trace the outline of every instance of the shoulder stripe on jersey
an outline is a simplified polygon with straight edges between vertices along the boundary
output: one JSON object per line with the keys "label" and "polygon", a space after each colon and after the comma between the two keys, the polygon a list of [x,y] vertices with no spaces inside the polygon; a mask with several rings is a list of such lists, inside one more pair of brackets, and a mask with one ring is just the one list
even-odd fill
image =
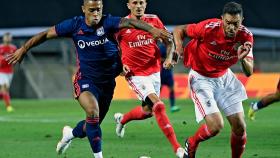
{"label": "shoulder stripe on jersey", "polygon": [[216,27],[219,27],[221,24],[221,22],[210,22],[210,23],[205,25],[205,28],[212,28],[212,29]]}
{"label": "shoulder stripe on jersey", "polygon": [[251,33],[252,32],[248,30],[245,26],[241,25],[239,28],[239,31],[244,32],[247,34],[251,35],[252,36],[254,35]]}
{"label": "shoulder stripe on jersey", "polygon": [[143,16],[150,18],[158,18],[158,16],[154,14],[146,14]]}

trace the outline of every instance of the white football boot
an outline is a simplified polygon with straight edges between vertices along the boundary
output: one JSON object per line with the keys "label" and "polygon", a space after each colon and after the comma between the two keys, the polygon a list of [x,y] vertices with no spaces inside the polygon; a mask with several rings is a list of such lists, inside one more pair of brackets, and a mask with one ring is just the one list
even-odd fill
{"label": "white football boot", "polygon": [[63,154],[67,149],[70,145],[72,141],[72,140],[74,137],[72,133],[73,129],[69,126],[64,126],[63,130],[62,131],[62,138],[58,143],[56,148],[56,152],[59,154]]}
{"label": "white football boot", "polygon": [[123,125],[122,126],[121,121],[123,117],[123,114],[119,113],[115,113],[114,115],[114,119],[116,123],[116,133],[118,137],[123,138],[124,137],[125,129],[125,125]]}

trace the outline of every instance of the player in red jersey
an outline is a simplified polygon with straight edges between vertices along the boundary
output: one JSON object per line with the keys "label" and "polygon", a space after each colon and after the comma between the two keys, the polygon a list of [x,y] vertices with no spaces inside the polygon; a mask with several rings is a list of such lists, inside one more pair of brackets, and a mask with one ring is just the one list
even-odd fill
{"label": "player in red jersey", "polygon": [[[149,118],[154,115],[159,126],[171,144],[175,153],[179,157],[183,157],[183,150],[178,142],[173,128],[166,114],[164,103],[159,99],[160,89],[160,65],[161,61],[160,52],[156,42],[153,38],[151,34],[140,30],[132,29],[123,29],[118,32],[117,37],[121,49],[122,55],[123,68],[126,75],[126,79],[129,85],[134,91],[142,102],[142,107],[139,105],[126,114],[116,113],[114,117],[117,124],[116,128],[116,132],[119,137],[124,137],[124,128],[125,124],[132,120],[141,120]],[[146,0],[128,0],[127,6],[131,13],[125,18],[140,19],[159,29],[165,29],[164,25],[156,15],[144,14],[147,4]],[[174,49],[174,44],[172,40],[169,41],[165,40],[164,42],[167,47],[167,58],[163,64],[165,68],[171,68],[174,63],[172,60]]]}
{"label": "player in red jersey", "polygon": [[6,60],[5,59],[8,54],[10,54],[14,53],[16,49],[17,49],[15,45],[12,44],[12,35],[9,33],[5,33],[3,36],[3,44],[0,45],[0,95],[3,99],[4,100],[7,112],[10,112],[14,111],[13,107],[11,105],[9,89],[12,80],[13,74],[13,66],[8,64]]}
{"label": "player in red jersey", "polygon": [[225,3],[221,19],[211,19],[205,20],[196,24],[188,24],[175,27],[173,34],[176,46],[176,52],[183,54],[183,49],[182,45],[184,37],[189,36],[191,40],[184,49],[184,64],[191,68],[189,75],[189,85],[193,101],[195,104],[196,120],[199,122],[204,119],[206,121],[200,127],[195,134],[186,140],[185,155],[186,158],[194,158],[199,143],[208,139],[218,134],[224,126],[223,119],[220,110],[225,114],[231,126],[231,140],[232,158],[241,158],[243,152],[245,148],[246,140],[246,127],[244,119],[244,113],[242,105],[242,101],[248,98],[244,87],[229,68],[233,65],[240,61],[244,73],[249,77],[253,72],[253,56],[252,52],[253,42],[253,35],[247,28],[242,25],[243,17],[243,10],[240,4],[233,2]]}
{"label": "player in red jersey", "polygon": [[270,105],[274,103],[275,102],[279,102],[280,100],[280,77],[279,79],[276,92],[272,94],[269,94],[267,95],[257,102],[252,102],[249,109],[248,113],[248,117],[252,120],[255,120],[255,115],[257,111]]}

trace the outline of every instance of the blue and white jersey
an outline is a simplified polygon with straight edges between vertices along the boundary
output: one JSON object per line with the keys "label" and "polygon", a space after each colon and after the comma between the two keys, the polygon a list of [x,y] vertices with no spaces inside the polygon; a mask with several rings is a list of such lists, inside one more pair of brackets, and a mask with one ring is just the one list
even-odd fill
{"label": "blue and white jersey", "polygon": [[56,32],[59,37],[70,37],[74,42],[76,49],[77,55],[78,79],[89,79],[96,83],[105,83],[112,82],[117,75],[121,72],[121,61],[119,56],[119,52],[118,45],[115,39],[114,35],[119,29],[119,24],[122,17],[116,17],[109,15],[104,15],[98,25],[93,27],[89,27],[85,22],[85,17],[83,16],[74,17],[74,18],[66,20],[56,25],[55,28]]}

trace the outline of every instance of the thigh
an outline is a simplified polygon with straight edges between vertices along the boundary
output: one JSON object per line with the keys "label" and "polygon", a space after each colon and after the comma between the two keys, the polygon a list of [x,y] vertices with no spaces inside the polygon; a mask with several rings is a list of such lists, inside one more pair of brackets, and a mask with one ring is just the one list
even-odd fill
{"label": "thigh", "polygon": [[[225,110],[234,104],[241,102],[247,99],[247,96],[245,88],[242,84],[230,70],[229,71],[229,72],[223,76],[222,80],[224,87],[224,88],[219,89],[216,94],[216,100],[219,107],[222,111],[223,110],[226,114],[228,110]],[[240,109],[240,108],[237,109],[237,112],[241,112]]]}
{"label": "thigh", "polygon": [[99,102],[99,112],[100,124],[101,124],[106,115],[108,111],[113,97],[114,91],[115,86],[111,87],[107,87],[105,91],[103,88],[102,96],[101,94],[98,104]]}
{"label": "thigh", "polygon": [[149,76],[135,76],[127,77],[126,79],[130,87],[136,94],[140,100],[145,101],[146,97],[150,94],[155,94],[159,96],[160,88],[160,74],[157,74],[158,78],[159,79],[155,80],[155,77],[151,75]]}
{"label": "thigh", "polygon": [[195,105],[196,121],[199,122],[203,119],[208,115],[215,113],[219,113],[220,112],[218,108],[217,104],[214,97],[214,91],[212,83],[206,78],[197,74],[194,72],[190,72],[189,77],[189,87],[191,92],[191,96],[193,101]]}

